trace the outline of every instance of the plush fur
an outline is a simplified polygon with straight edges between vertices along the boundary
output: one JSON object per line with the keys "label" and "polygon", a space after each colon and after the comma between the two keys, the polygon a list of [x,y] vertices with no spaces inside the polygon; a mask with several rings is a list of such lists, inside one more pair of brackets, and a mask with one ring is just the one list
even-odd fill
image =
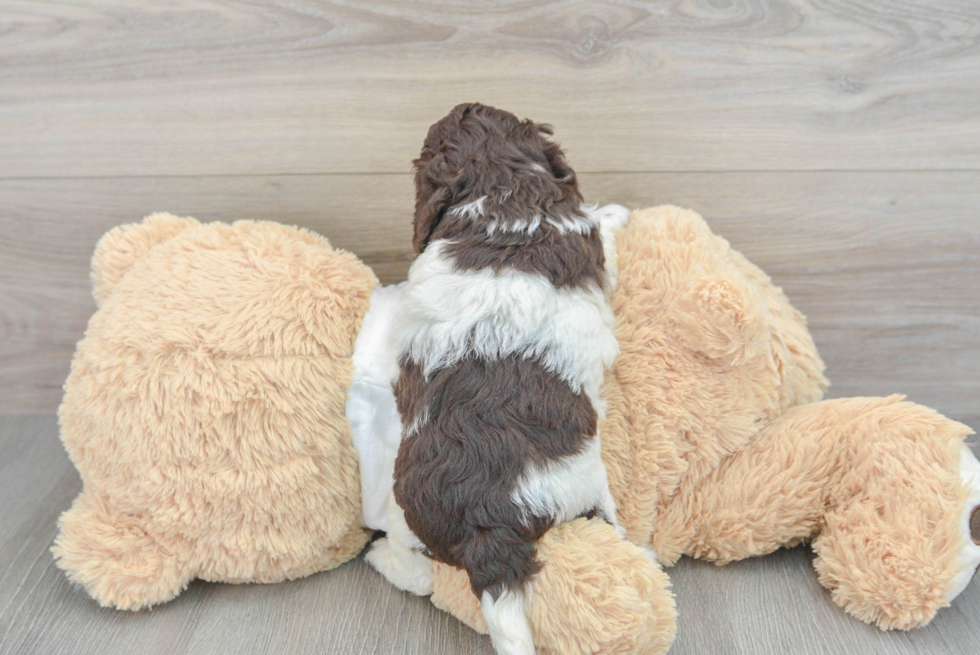
{"label": "plush fur", "polygon": [[[602,220],[607,271],[619,267],[612,305],[621,352],[603,387],[602,453],[619,516],[635,546],[600,519],[578,519],[551,529],[537,542],[537,557],[547,563],[532,582],[525,606],[539,653],[624,655],[667,652],[677,623],[667,578],[637,547],[650,544],[668,564],[684,554],[724,563],[809,539],[817,553],[815,565],[834,602],[861,620],[900,630],[927,623],[948,601],[964,539],[961,529],[979,502],[957,475],[966,427],[898,397],[820,400],[827,381],[804,319],[766,276],[709,229],[699,215],[673,207],[637,211],[617,234],[618,221]],[[273,581],[332,567],[355,556],[368,537],[357,524],[360,482],[344,414],[350,351],[376,280],[364,266],[310,233],[269,224],[202,225],[190,219],[161,215],[108,232],[92,261],[98,308],[77,351],[60,413],[63,440],[84,482],[83,492],[62,519],[55,550],[57,564],[101,604],[130,610],[172,599],[193,576],[226,581]],[[481,631],[487,628],[466,574],[438,564],[417,584],[431,588],[433,602]]]}
{"label": "plush fur", "polygon": [[[527,605],[536,652],[542,655],[659,655],[666,653],[674,639],[676,628],[676,610],[668,578],[660,568],[653,565],[639,547],[623,540],[607,523],[597,520],[576,519],[548,530],[537,545],[538,555],[547,564],[534,580]],[[436,565],[434,569],[432,603],[452,613],[479,632],[489,632],[478,604],[465,576],[449,566]]]}
{"label": "plush fur", "polygon": [[356,457],[344,411],[354,339],[377,278],[352,255],[332,249],[325,239],[309,232],[272,223],[207,224],[159,213],[138,224],[118,227],[102,237],[93,260],[93,282],[99,307],[76,351],[59,414],[62,440],[84,483],[83,492],[61,519],[53,551],[58,565],[103,605],[136,610],[172,599],[194,578],[228,582],[272,582],[304,576],[343,563],[361,551],[370,534],[358,525],[360,490]]}
{"label": "plush fur", "polygon": [[[712,232],[698,214],[670,206],[635,212],[616,238],[619,278],[612,300],[621,352],[603,388],[608,412],[601,426],[603,456],[621,520],[635,544],[651,546],[665,563],[672,564],[683,554],[724,564],[809,540],[813,545],[820,582],[831,590],[834,601],[855,617],[887,629],[909,629],[926,624],[947,603],[964,540],[967,488],[959,473],[962,442],[969,428],[899,397],[820,400],[828,381],[803,317],[764,273]],[[477,598],[460,593],[455,571],[436,565],[433,601],[467,621]],[[593,652],[626,653],[634,651],[609,644]],[[533,586],[532,598],[545,593]]]}

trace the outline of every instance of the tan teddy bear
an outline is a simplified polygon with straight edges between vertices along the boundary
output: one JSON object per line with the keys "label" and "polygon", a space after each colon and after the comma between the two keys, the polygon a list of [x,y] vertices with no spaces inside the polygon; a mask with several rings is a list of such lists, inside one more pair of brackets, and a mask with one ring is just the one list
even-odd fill
{"label": "tan teddy bear", "polygon": [[[980,467],[962,444],[968,428],[897,397],[818,401],[827,383],[803,318],[763,273],[713,233],[698,215],[669,206],[634,212],[628,222],[602,226],[621,354],[606,380],[607,418],[601,429],[603,455],[628,543],[603,521],[580,519],[555,528],[538,545],[545,566],[533,584],[529,613],[539,653],[663,653],[670,647],[675,629],[675,611],[666,576],[639,549],[650,546],[668,565],[684,554],[722,563],[812,539],[820,579],[847,612],[888,629],[922,626],[965,587],[980,559],[980,521],[971,514],[980,499]],[[382,521],[399,430],[386,377],[393,362],[384,342],[399,289],[379,286],[370,269],[315,234],[271,223],[208,224],[161,214],[106,233],[92,261],[97,310],[74,358],[60,413],[62,439],[85,484],[81,495],[63,516],[53,551],[60,566],[101,604],[136,610],[174,598],[193,578],[227,582],[273,582],[329,569],[356,556]],[[437,566],[432,601],[479,630],[486,627],[463,572]]]}
{"label": "tan teddy bear", "polygon": [[[820,581],[847,612],[884,629],[908,629],[924,625],[964,589],[980,561],[980,466],[963,442],[970,429],[898,396],[819,401],[827,384],[820,359],[801,315],[767,276],[710,229],[697,214],[672,206],[633,212],[628,225],[616,237],[619,283],[612,296],[621,353],[606,383],[607,417],[601,428],[603,454],[620,519],[634,543],[652,546],[664,564],[673,564],[682,554],[722,564],[811,540]],[[433,601],[479,630],[485,630],[460,572],[441,566]]]}
{"label": "tan teddy bear", "polygon": [[207,224],[159,213],[138,224],[118,227],[103,236],[93,258],[92,277],[98,309],[76,351],[59,414],[62,441],[83,479],[84,490],[61,519],[54,552],[60,566],[103,605],[135,610],[174,598],[193,578],[231,582],[271,582],[308,575],[352,559],[367,542],[370,534],[359,525],[358,464],[344,412],[354,338],[377,281],[371,271],[350,254],[333,251],[321,236],[272,223]]}

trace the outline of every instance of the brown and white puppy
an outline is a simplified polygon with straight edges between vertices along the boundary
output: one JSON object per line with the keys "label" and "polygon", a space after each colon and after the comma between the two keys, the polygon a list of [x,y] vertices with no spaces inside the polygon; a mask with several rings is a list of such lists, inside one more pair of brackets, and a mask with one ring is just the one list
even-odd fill
{"label": "brown and white puppy", "polygon": [[615,509],[601,457],[597,427],[604,411],[598,393],[604,370],[619,352],[605,290],[604,254],[598,212],[583,205],[575,177],[547,126],[520,120],[508,112],[478,104],[463,104],[431,127],[416,166],[416,208],[413,243],[418,256],[411,268],[400,308],[399,375],[394,390],[404,432],[394,467],[394,484],[387,539],[377,541],[367,559],[396,585],[419,594],[431,593],[431,558],[466,570],[499,653],[527,655],[534,652],[524,606],[528,583],[543,565],[535,558],[535,542],[555,523],[595,514],[616,525]]}

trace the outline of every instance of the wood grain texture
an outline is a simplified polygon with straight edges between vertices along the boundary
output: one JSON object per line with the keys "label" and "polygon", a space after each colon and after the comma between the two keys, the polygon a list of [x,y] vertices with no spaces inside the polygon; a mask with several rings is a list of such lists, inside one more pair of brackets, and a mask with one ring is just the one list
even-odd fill
{"label": "wood grain texture", "polygon": [[[266,219],[309,227],[362,257],[386,283],[403,279],[409,265],[410,165],[429,124],[459,101],[481,100],[554,125],[590,200],[640,206],[668,203],[691,207],[771,276],[806,314],[829,370],[832,397],[902,392],[980,430],[980,16],[976,0],[504,0],[493,4],[454,0],[297,0],[279,3],[241,0],[73,1],[7,0],[0,7],[0,654],[173,653],[492,654],[491,643],[422,600],[397,591],[359,559],[328,573],[281,585],[230,586],[195,583],[175,602],[138,615],[100,609],[56,569],[48,551],[57,519],[81,485],[58,441],[56,421],[49,415],[55,411],[74,348],[93,310],[87,266],[97,239],[105,230],[161,209],[209,220]],[[980,653],[980,583],[975,582],[924,630],[886,634],[846,617],[817,583],[806,547],[719,568],[685,559],[670,571],[679,609],[678,638],[671,655],[949,654]]]}
{"label": "wood grain texture", "polygon": [[[55,520],[80,490],[80,482],[58,440],[54,417],[0,417],[0,492],[0,525],[5,526],[0,536],[0,655],[156,655],[268,653],[351,655],[493,655],[489,641],[422,599],[395,589],[359,558],[334,570],[300,580],[274,585],[226,585],[195,582],[173,602],[137,614],[100,608],[56,568],[48,549],[55,533]],[[808,548],[797,548],[721,567],[684,558],[670,573],[679,612],[678,637],[670,655],[811,655],[871,653],[878,655],[959,655],[980,651],[980,582],[974,581],[950,608],[943,609],[928,627],[911,632],[882,632],[846,616],[817,582]]]}
{"label": "wood grain texture", "polygon": [[973,0],[591,0],[586,2],[510,0],[491,4],[448,0],[325,1],[307,0],[278,4],[225,0],[148,2],[46,2],[11,0],[0,8],[0,177],[404,172],[428,125],[460,101],[481,100],[558,126],[558,134],[583,172],[691,170],[958,169],[980,167],[980,84],[980,5]]}
{"label": "wood grain texture", "polygon": [[[880,173],[828,172],[820,173],[773,173],[583,174],[582,187],[589,200],[643,206],[670,202],[695,209],[707,218],[713,229],[767,271],[809,318],[811,330],[828,365],[832,397],[901,393],[980,429],[980,273],[980,172]],[[353,175],[91,179],[83,180],[0,180],[0,229],[6,237],[0,247],[0,415],[54,412],[74,347],[94,309],[89,290],[88,263],[97,238],[108,228],[158,209],[193,215],[203,220],[270,219],[312,228],[362,257],[386,283],[403,279],[410,260],[411,179],[408,175]]]}

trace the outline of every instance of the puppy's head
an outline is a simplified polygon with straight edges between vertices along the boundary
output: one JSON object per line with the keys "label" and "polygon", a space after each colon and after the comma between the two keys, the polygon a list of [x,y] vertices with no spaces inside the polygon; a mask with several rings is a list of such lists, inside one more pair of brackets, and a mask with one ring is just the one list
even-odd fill
{"label": "puppy's head", "polygon": [[501,222],[529,220],[536,215],[568,215],[576,213],[582,200],[574,171],[569,167],[559,146],[549,138],[553,133],[550,126],[519,119],[509,112],[477,103],[465,103],[457,106],[446,116],[430,127],[419,158],[414,161],[416,196],[413,244],[416,253],[422,252],[453,208],[479,201],[480,215],[471,218]]}

